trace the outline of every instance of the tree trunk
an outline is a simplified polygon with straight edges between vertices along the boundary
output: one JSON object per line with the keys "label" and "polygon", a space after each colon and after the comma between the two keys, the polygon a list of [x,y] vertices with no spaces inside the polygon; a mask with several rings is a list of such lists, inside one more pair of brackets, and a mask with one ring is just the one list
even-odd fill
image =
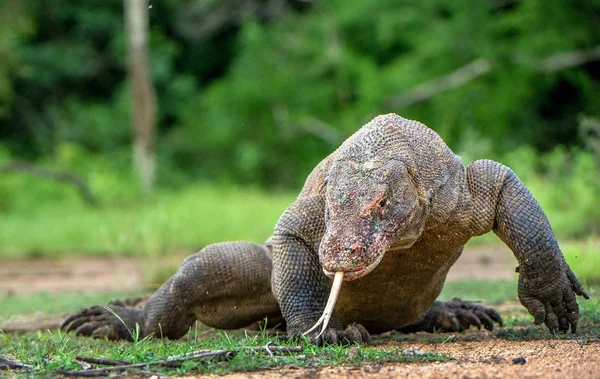
{"label": "tree trunk", "polygon": [[132,99],[133,151],[133,160],[134,168],[140,179],[143,190],[148,193],[152,191],[154,185],[156,168],[154,147],[156,115],[156,96],[154,87],[151,81],[148,60],[148,0],[125,0],[125,10],[128,44],[129,59],[128,64],[130,87]]}

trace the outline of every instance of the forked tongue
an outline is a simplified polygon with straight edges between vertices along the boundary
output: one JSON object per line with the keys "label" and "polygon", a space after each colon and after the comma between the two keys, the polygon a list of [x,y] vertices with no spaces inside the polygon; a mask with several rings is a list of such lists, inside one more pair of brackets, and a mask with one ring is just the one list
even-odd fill
{"label": "forked tongue", "polygon": [[336,272],[334,278],[329,297],[324,311],[322,315],[316,323],[310,329],[303,333],[304,336],[316,329],[322,324],[321,331],[316,337],[317,339],[326,329],[329,321],[331,317],[340,291],[344,276],[344,271]]}

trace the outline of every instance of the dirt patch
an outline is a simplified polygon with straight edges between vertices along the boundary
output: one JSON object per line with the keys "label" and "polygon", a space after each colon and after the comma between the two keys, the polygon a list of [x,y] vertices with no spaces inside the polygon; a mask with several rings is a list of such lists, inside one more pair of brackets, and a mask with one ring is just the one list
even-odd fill
{"label": "dirt patch", "polygon": [[[239,378],[249,378],[253,379],[270,378],[394,378],[542,378],[600,378],[600,343],[585,344],[577,340],[548,340],[517,342],[493,339],[484,341],[417,345],[424,351],[431,351],[451,356],[454,360],[445,362],[392,364],[371,363],[361,367],[335,367],[299,369],[285,368],[259,372],[234,374],[217,377],[230,379]],[[400,343],[384,346],[388,348],[396,348],[400,351],[414,345]],[[189,375],[188,379],[197,378]]]}
{"label": "dirt patch", "polygon": [[447,277],[448,281],[475,279],[493,280],[504,279],[511,279],[516,278],[515,269],[517,263],[512,252],[505,245],[496,245],[494,246],[467,246],[462,254],[450,270]]}
{"label": "dirt patch", "polygon": [[0,295],[6,295],[20,293],[29,293],[42,291],[51,292],[107,292],[117,290],[133,290],[142,288],[145,283],[144,277],[139,262],[134,259],[126,258],[75,258],[67,260],[38,260],[16,261],[6,260],[0,266]]}

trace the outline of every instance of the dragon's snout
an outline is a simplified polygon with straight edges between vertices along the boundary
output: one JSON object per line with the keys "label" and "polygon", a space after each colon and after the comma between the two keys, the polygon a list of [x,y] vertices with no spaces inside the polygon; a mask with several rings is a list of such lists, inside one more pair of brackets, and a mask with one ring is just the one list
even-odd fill
{"label": "dragon's snout", "polygon": [[384,253],[384,249],[372,238],[361,238],[356,234],[351,234],[344,238],[339,238],[327,233],[321,244],[319,254],[320,261],[324,271],[328,276],[333,277],[336,272],[344,271],[345,275],[343,279],[348,280],[356,279],[365,275],[373,269],[380,261]]}

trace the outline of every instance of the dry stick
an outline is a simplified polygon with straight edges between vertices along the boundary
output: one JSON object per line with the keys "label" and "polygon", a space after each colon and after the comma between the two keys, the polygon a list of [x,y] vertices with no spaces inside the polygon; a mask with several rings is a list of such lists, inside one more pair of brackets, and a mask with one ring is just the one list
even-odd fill
{"label": "dry stick", "polygon": [[[274,352],[291,353],[295,353],[302,352],[303,350],[302,346],[289,346],[291,347],[283,346],[272,346],[270,341],[264,346],[242,347],[238,350],[245,350],[256,351],[265,350],[272,357]],[[169,356],[168,360],[177,359],[187,357],[194,357],[199,354],[202,354],[212,350],[201,350],[181,355],[170,357]]]}
{"label": "dry stick", "polygon": [[60,369],[56,370],[56,374],[67,376],[88,377],[104,377],[109,375],[108,371],[87,370],[73,371],[67,371]]}
{"label": "dry stick", "polygon": [[29,369],[33,368],[32,366],[27,364],[1,357],[0,358],[0,370],[17,369]]}
{"label": "dry stick", "polygon": [[253,347],[244,347],[243,349],[253,350],[254,351],[258,351],[264,349],[271,352],[280,352],[287,353],[302,352],[303,350],[302,346],[292,346],[288,347],[284,346],[271,346],[270,343],[265,346]]}
{"label": "dry stick", "polygon": [[77,356],[76,360],[92,364],[107,365],[107,366],[124,365],[130,364],[130,362],[119,360],[107,359],[103,358],[85,357],[81,357]]}
{"label": "dry stick", "polygon": [[[109,369],[105,368],[103,369],[96,369],[75,371],[71,371],[57,370],[56,373],[62,375],[66,376],[87,377],[105,377],[110,375]],[[154,376],[160,376],[161,374],[157,372],[148,371],[146,370],[136,370],[135,374],[149,377]],[[126,372],[126,369],[122,370]]]}
{"label": "dry stick", "polygon": [[[272,346],[269,342],[267,345],[255,347],[244,347],[240,349],[259,351],[264,349],[271,353],[275,352],[292,353],[302,352],[303,350],[302,346]],[[111,366],[123,366],[130,365],[130,363],[126,361],[89,357],[83,357],[77,356],[76,360],[88,363]],[[164,361],[172,362],[176,360],[204,357],[206,353],[214,352],[216,350],[198,350],[190,353],[169,357]]]}
{"label": "dry stick", "polygon": [[315,337],[317,338],[322,335],[325,330],[332,315],[343,280],[344,274],[343,270],[335,273],[334,280],[331,289],[329,297],[324,311],[322,315],[316,323],[310,329],[303,333],[304,336],[316,329],[322,322],[322,327],[320,333]]}
{"label": "dry stick", "polygon": [[113,366],[109,367],[88,370],[72,371],[68,371],[58,370],[57,373],[69,376],[91,376],[106,375],[107,372],[114,371],[120,371],[132,368],[139,368],[153,365],[170,366],[178,362],[182,362],[191,359],[196,359],[213,357],[226,360],[231,359],[235,353],[234,351],[224,350],[204,350],[196,353],[199,354],[172,357],[168,359],[164,360],[139,363]]}
{"label": "dry stick", "polygon": [[[212,352],[215,352],[215,350],[198,350],[200,351],[196,351],[180,355],[173,356],[169,357],[165,360],[162,362],[177,362],[188,359],[195,359],[204,357]],[[216,351],[219,352],[228,352],[234,354],[234,352],[233,351],[221,350]]]}

